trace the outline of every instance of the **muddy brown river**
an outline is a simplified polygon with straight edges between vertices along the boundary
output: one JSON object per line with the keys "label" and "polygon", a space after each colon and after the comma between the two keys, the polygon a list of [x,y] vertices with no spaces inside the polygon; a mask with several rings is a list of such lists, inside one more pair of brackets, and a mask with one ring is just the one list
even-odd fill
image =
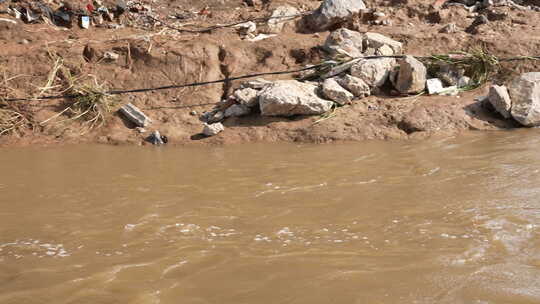
{"label": "muddy brown river", "polygon": [[540,303],[540,133],[533,129],[516,132],[474,133],[454,138],[412,142],[372,142],[352,144],[320,145],[267,144],[220,147],[136,147],[76,146],[45,148],[4,148],[0,152],[0,303],[135,303],[247,303],[467,303],[480,304],[503,303]]}

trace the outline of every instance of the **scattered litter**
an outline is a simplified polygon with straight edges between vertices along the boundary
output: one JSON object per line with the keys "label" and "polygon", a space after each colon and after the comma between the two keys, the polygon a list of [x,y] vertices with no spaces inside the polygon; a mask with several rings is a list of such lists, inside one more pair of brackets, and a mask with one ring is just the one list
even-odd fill
{"label": "scattered litter", "polygon": [[247,40],[251,42],[261,41],[262,40],[267,39],[278,35],[275,34],[260,34],[256,36],[255,37],[246,39]]}
{"label": "scattered litter", "polygon": [[155,130],[146,140],[154,145],[162,145],[167,143],[168,142],[168,138],[166,136],[162,136],[158,130]]}
{"label": "scattered litter", "polygon": [[442,90],[438,92],[439,95],[450,96],[455,96],[459,94],[459,90],[457,86],[452,86],[444,88]]}
{"label": "scattered litter", "polygon": [[426,82],[427,89],[429,94],[431,95],[441,93],[439,92],[443,91],[443,85],[441,80],[437,78],[431,78],[433,79],[428,79]]}
{"label": "scattered litter", "polygon": [[119,59],[119,54],[109,51],[104,53],[103,58],[110,61],[115,61]]}
{"label": "scattered litter", "polygon": [[88,16],[81,16],[80,23],[81,28],[85,29],[89,29],[90,25],[90,17]]}
{"label": "scattered litter", "polygon": [[243,39],[256,37],[255,36],[253,33],[257,30],[257,27],[255,23],[251,21],[248,22],[239,24],[234,27],[238,28],[239,33],[242,38]]}

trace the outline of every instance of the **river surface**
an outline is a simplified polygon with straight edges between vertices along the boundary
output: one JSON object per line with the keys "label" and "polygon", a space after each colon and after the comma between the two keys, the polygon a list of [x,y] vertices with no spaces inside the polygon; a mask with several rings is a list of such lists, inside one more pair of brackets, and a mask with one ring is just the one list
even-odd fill
{"label": "river surface", "polygon": [[114,303],[231,303],[471,303],[476,304],[507,303],[540,303],[540,130],[526,130],[517,132],[475,133],[453,138],[411,142],[372,142],[352,144],[318,145],[269,144],[220,147],[138,147],[76,146],[45,148],[14,148],[0,149],[0,303],[86,303],[91,304]]}

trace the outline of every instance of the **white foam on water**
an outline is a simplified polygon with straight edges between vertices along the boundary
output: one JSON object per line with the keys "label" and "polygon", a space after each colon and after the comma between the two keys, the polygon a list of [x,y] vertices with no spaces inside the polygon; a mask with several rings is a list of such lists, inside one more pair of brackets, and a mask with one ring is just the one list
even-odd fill
{"label": "white foam on water", "polygon": [[36,257],[40,258],[47,257],[61,258],[70,256],[71,254],[65,249],[63,244],[45,243],[39,240],[30,239],[26,240],[17,240],[13,242],[8,243],[0,244],[0,251],[6,256],[10,256],[18,259],[26,257]]}

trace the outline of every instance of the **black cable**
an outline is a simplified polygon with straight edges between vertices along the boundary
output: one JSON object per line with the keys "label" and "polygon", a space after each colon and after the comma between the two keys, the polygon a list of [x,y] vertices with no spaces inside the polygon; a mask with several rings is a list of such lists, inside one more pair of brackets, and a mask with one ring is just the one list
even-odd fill
{"label": "black cable", "polygon": [[[124,90],[113,90],[102,93],[105,95],[118,95],[132,93],[139,93],[160,90],[164,90],[191,87],[201,86],[220,83],[264,76],[275,75],[280,75],[296,73],[308,70],[316,69],[328,65],[328,63],[324,63],[300,69],[274,72],[268,72],[252,74],[216,80],[212,81],[200,82],[178,85],[172,85],[159,87]],[[67,98],[67,99],[80,97],[84,95],[71,94],[69,95],[54,95],[29,98],[5,98],[0,100],[11,102],[35,100],[47,100]]]}
{"label": "black cable", "polygon": [[[366,56],[353,58],[345,62],[335,62],[331,61],[316,65],[300,69],[283,71],[257,73],[222,79],[211,81],[190,83],[179,85],[173,85],[150,88],[146,88],[125,90],[113,90],[102,93],[105,95],[118,95],[132,93],[138,93],[161,90],[177,89],[179,88],[203,86],[213,84],[222,83],[239,80],[264,76],[291,74],[323,67],[334,64],[335,65],[344,64],[354,60],[363,59],[390,58],[398,59],[406,57],[408,55],[386,55],[382,56],[376,55],[374,56]],[[12,102],[37,100],[70,99],[80,97],[85,95],[71,94],[69,95],[54,95],[28,98],[0,98],[0,100],[7,102]],[[540,60],[540,56],[515,56],[517,57],[498,58],[498,62],[505,61],[532,60]],[[429,56],[411,56],[420,59],[435,60],[437,59]]]}

